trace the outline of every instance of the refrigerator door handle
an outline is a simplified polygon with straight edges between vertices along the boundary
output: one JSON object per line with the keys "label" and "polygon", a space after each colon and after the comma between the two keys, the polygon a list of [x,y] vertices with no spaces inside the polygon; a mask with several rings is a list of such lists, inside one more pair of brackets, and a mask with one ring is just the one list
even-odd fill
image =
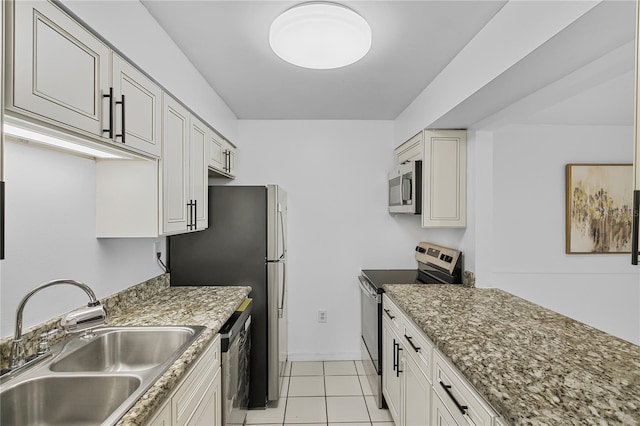
{"label": "refrigerator door handle", "polygon": [[286,263],[282,262],[283,266],[283,270],[282,275],[283,275],[282,282],[282,295],[278,309],[278,318],[282,318],[283,316],[284,307],[286,290]]}
{"label": "refrigerator door handle", "polygon": [[283,251],[279,258],[280,259],[285,259],[287,250],[286,245],[286,241],[284,223],[284,216],[282,211],[282,207],[279,203],[278,206],[278,213],[280,221],[280,225],[282,241],[282,245]]}
{"label": "refrigerator door handle", "polygon": [[633,215],[632,220],[631,263],[633,265],[638,265],[640,258],[640,194],[640,190],[634,190],[633,203],[633,210],[632,208]]}

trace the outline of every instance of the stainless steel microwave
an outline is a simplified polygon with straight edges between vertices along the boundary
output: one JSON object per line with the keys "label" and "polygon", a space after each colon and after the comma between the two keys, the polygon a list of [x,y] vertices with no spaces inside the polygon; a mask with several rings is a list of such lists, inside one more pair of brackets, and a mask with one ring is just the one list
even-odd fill
{"label": "stainless steel microwave", "polygon": [[390,213],[420,214],[422,202],[422,161],[409,161],[398,166],[389,174],[388,183],[389,198],[388,201],[388,208]]}

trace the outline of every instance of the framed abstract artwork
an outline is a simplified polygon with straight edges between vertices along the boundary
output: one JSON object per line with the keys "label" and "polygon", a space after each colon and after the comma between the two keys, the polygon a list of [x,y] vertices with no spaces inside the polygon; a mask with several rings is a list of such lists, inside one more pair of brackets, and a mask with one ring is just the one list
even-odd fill
{"label": "framed abstract artwork", "polygon": [[566,254],[575,254],[631,253],[632,202],[633,190],[632,164],[566,164]]}

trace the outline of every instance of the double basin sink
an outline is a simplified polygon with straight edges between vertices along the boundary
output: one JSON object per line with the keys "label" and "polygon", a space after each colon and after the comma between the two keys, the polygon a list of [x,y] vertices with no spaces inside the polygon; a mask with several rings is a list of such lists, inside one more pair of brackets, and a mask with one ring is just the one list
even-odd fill
{"label": "double basin sink", "polygon": [[115,424],[194,341],[206,327],[194,326],[154,326],[150,327],[106,327],[94,330],[96,336],[88,340],[77,336],[52,347],[52,355],[45,360],[0,383],[0,425],[81,425]]}

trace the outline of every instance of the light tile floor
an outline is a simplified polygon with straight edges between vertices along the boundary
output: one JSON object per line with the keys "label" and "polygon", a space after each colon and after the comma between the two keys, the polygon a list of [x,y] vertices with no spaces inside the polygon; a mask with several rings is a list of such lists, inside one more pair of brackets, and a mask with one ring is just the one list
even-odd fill
{"label": "light tile floor", "polygon": [[289,364],[278,407],[264,410],[249,410],[246,425],[256,426],[277,425],[293,426],[297,425],[312,426],[395,426],[388,411],[377,408],[369,385],[360,361],[315,361],[313,362],[294,362]]}

